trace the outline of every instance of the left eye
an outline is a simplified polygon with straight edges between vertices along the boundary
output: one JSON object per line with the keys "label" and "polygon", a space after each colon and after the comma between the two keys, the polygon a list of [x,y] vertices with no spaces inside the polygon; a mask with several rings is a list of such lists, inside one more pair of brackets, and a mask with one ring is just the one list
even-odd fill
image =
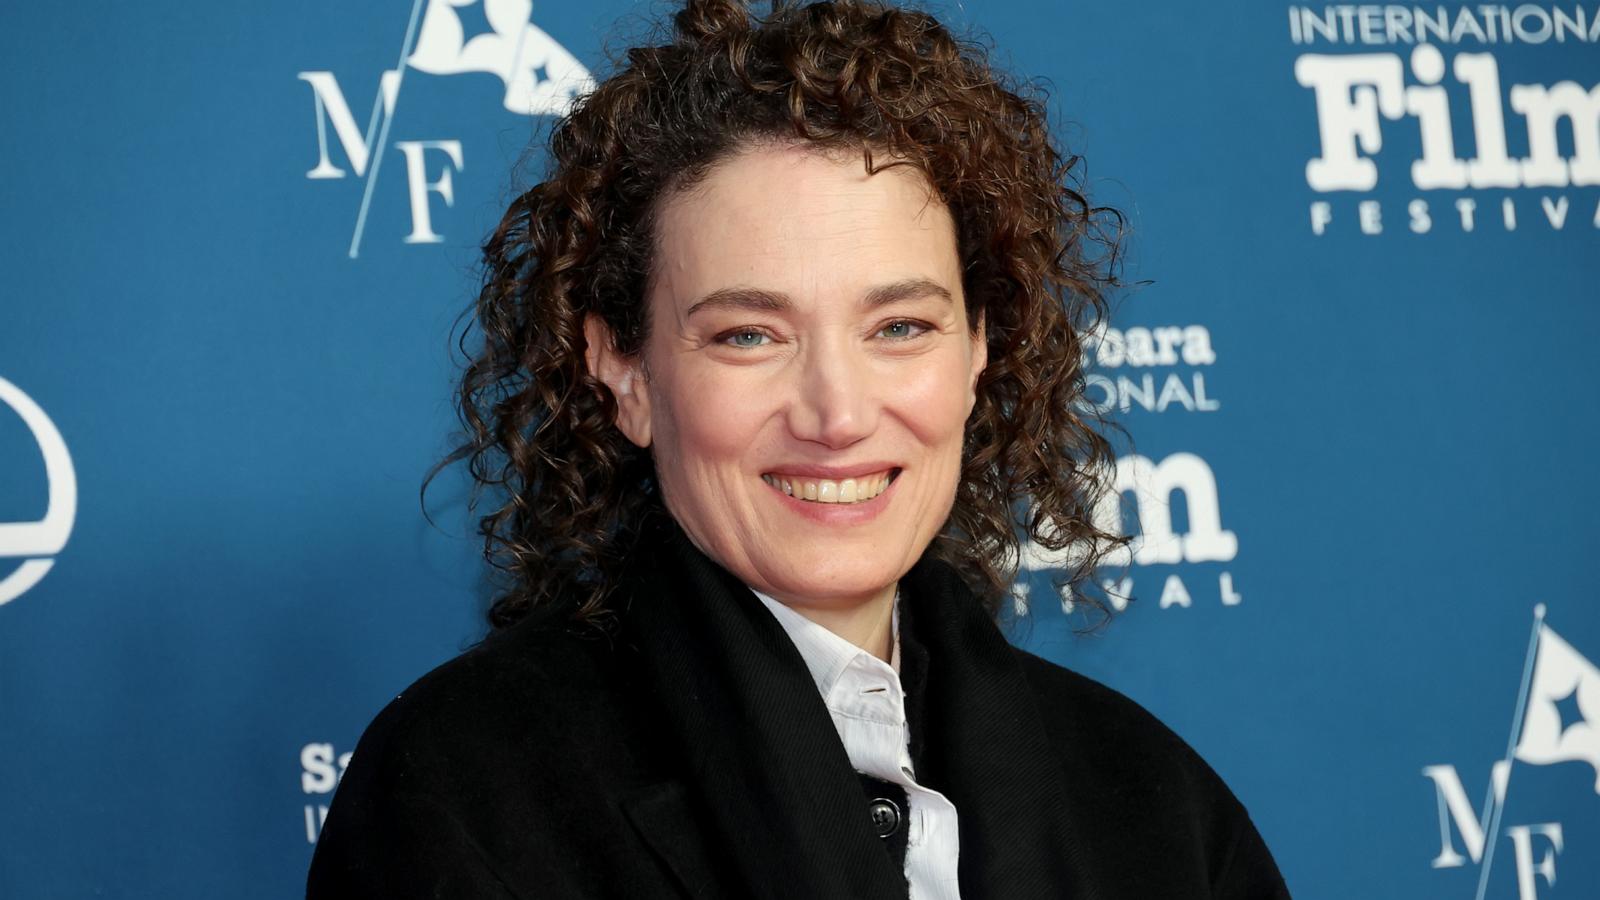
{"label": "left eye", "polygon": [[918,323],[906,320],[898,320],[883,327],[879,333],[894,339],[906,339],[917,336],[926,328]]}

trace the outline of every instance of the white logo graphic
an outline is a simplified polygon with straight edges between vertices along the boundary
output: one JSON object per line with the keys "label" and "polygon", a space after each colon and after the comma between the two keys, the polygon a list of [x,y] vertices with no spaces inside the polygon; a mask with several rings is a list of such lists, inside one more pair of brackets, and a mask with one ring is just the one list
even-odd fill
{"label": "white logo graphic", "polygon": [[[1112,533],[1123,529],[1123,494],[1132,493],[1140,529],[1128,546],[1108,555],[1104,563],[1111,566],[1231,562],[1239,552],[1236,534],[1222,527],[1216,480],[1212,469],[1200,456],[1181,451],[1156,462],[1135,453],[1117,459],[1113,493],[1106,494],[1094,512],[1095,526]],[[1020,572],[1042,572],[1075,566],[1081,561],[1084,548],[1073,543],[1056,552],[1030,540],[1023,548]],[[1180,576],[1175,573],[1166,577],[1159,601],[1160,608],[1193,606],[1193,598]],[[1113,607],[1119,611],[1125,608],[1134,583],[1131,576],[1105,585]],[[1237,606],[1242,600],[1228,571],[1218,575],[1218,597],[1222,606]],[[1176,534],[1173,524],[1172,496],[1182,493],[1188,526],[1186,534]],[[1019,615],[1028,612],[1030,585],[1021,580],[1013,588],[1013,601]],[[1060,599],[1064,611],[1071,612],[1075,600],[1066,594]]]}
{"label": "white logo graphic", "polygon": [[[318,163],[306,173],[309,179],[343,179],[347,173],[329,155],[329,126],[350,167],[365,184],[348,256],[356,259],[406,71],[412,69],[432,75],[487,73],[497,76],[504,86],[503,108],[519,115],[557,115],[566,113],[577,98],[595,87],[592,76],[580,62],[545,32],[531,24],[532,0],[425,0],[414,0],[397,67],[381,73],[366,130],[363,134],[332,71],[302,71],[297,77],[312,87],[317,129]],[[463,172],[465,161],[461,141],[452,139],[395,141],[404,159],[413,227],[405,243],[439,243],[444,238],[433,230],[429,194],[437,194],[448,208],[454,202],[453,172]],[[492,31],[468,37],[460,12],[476,6]],[[445,164],[430,181],[427,151],[442,153]]]}
{"label": "white logo graphic", "polygon": [[[1208,328],[1197,325],[1114,328],[1104,324],[1083,337],[1083,368],[1087,371],[1082,405],[1102,415],[1136,409],[1157,413],[1178,410],[1194,412],[1213,412],[1221,408],[1219,400],[1209,395],[1203,367],[1214,365],[1217,358]],[[1174,371],[1181,365],[1190,371]]]}
{"label": "white logo graphic", "polygon": [[[1455,80],[1466,87],[1471,106],[1475,154],[1469,161],[1456,157],[1447,91],[1440,83],[1447,68],[1439,48],[1427,43],[1412,49],[1409,68],[1422,84],[1405,86],[1401,58],[1395,54],[1303,55],[1294,64],[1298,83],[1314,90],[1323,154],[1306,165],[1307,182],[1315,191],[1370,190],[1378,183],[1378,167],[1360,152],[1376,153],[1383,146],[1380,119],[1416,118],[1423,156],[1411,164],[1411,181],[1420,190],[1438,189],[1590,186],[1600,184],[1600,85],[1591,91],[1570,80],[1550,86],[1517,84],[1509,89],[1509,107],[1525,118],[1530,156],[1517,161],[1508,156],[1499,68],[1492,54],[1459,53],[1450,68]],[[1562,117],[1571,122],[1575,137],[1573,158],[1563,158],[1558,148],[1557,127]]]}
{"label": "white logo graphic", "polygon": [[300,753],[302,794],[317,800],[303,804],[303,823],[308,844],[315,844],[329,811],[330,794],[335,790],[349,764],[353,751],[336,753],[333,743],[313,742],[303,746]]}
{"label": "white logo graphic", "polygon": [[593,88],[592,77],[573,55],[529,21],[532,11],[532,0],[482,0],[482,12],[494,32],[466,39],[458,8],[473,6],[479,0],[430,0],[417,39],[416,46],[406,62],[419,71],[442,76],[478,71],[497,75],[505,85],[503,105],[508,111],[524,115],[565,114],[575,98]]}
{"label": "white logo graphic", "polygon": [[[1296,59],[1293,72],[1298,83],[1312,92],[1321,152],[1305,165],[1306,184],[1316,193],[1373,191],[1381,179],[1376,157],[1384,147],[1386,134],[1421,145],[1408,173],[1414,190],[1465,192],[1451,198],[1414,198],[1405,204],[1405,229],[1422,235],[1455,218],[1454,229],[1467,233],[1496,219],[1508,231],[1539,217],[1555,232],[1581,220],[1592,207],[1592,225],[1600,229],[1600,201],[1581,189],[1600,186],[1600,87],[1571,80],[1503,85],[1499,58],[1492,52],[1458,52],[1449,60],[1439,46],[1478,44],[1489,48],[1508,43],[1541,46],[1600,42],[1600,15],[1590,20],[1583,10],[1522,4],[1514,8],[1494,5],[1432,9],[1397,5],[1290,7],[1290,39],[1297,45],[1411,46],[1410,52],[1306,53]],[[1376,198],[1355,202],[1353,221],[1363,235],[1385,232],[1384,208]],[[1319,199],[1310,203],[1310,225],[1315,236],[1344,223],[1333,202]],[[1498,217],[1479,209],[1481,191],[1496,191]],[[1466,101],[1467,114],[1461,122],[1452,113],[1452,93]],[[1514,157],[1509,149],[1513,138],[1524,138],[1527,156]],[[1470,137],[1471,158],[1460,157],[1458,139]],[[1538,189],[1538,198],[1501,193],[1507,190]],[[1571,135],[1569,155],[1563,148],[1563,130]]]}
{"label": "white logo graphic", "polygon": [[[1544,623],[1545,607],[1541,604],[1535,607],[1535,619],[1505,758],[1494,762],[1482,814],[1475,814],[1454,765],[1426,765],[1421,773],[1435,783],[1442,850],[1432,862],[1434,868],[1460,868],[1469,860],[1480,865],[1477,900],[1484,900],[1514,761],[1538,765],[1575,761],[1588,763],[1595,773],[1594,791],[1600,795],[1600,669]],[[1536,900],[1538,878],[1552,885],[1556,882],[1555,859],[1565,846],[1560,822],[1508,825],[1503,830],[1511,842],[1520,900]],[[1549,843],[1542,856],[1535,862],[1534,840]],[[1452,825],[1467,850],[1466,858],[1455,848]]]}
{"label": "white logo graphic", "polygon": [[0,523],[0,558],[24,557],[22,565],[0,582],[0,606],[15,599],[37,584],[54,565],[53,556],[60,553],[66,544],[74,523],[77,504],[77,484],[74,468],[62,435],[42,409],[16,386],[0,377],[0,403],[14,410],[30,430],[43,456],[48,484],[48,502],[45,516],[40,521]]}

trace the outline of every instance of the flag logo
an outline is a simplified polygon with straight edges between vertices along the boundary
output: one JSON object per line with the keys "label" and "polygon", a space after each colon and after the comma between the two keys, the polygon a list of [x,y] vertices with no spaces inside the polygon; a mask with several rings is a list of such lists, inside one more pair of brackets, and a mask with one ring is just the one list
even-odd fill
{"label": "flag logo", "polygon": [[[304,177],[314,180],[344,179],[351,172],[364,182],[347,253],[352,260],[358,257],[385,154],[391,147],[402,156],[405,189],[413,226],[402,242],[409,244],[441,243],[445,238],[434,228],[435,199],[446,207],[455,205],[455,175],[465,169],[465,154],[461,140],[448,138],[390,140],[390,132],[408,72],[445,76],[484,72],[498,77],[503,89],[499,104],[506,110],[523,116],[564,115],[580,97],[595,88],[594,78],[576,57],[531,21],[532,0],[414,0],[394,68],[382,70],[364,132],[333,71],[300,71],[297,77],[312,89],[317,161]],[[341,150],[345,165],[336,161]]]}
{"label": "flag logo", "polygon": [[[1546,886],[1556,884],[1556,859],[1564,850],[1565,837],[1560,821],[1509,825],[1503,822],[1514,762],[1542,766],[1580,761],[1590,767],[1595,793],[1600,795],[1600,669],[1545,622],[1546,607],[1539,603],[1534,610],[1534,618],[1504,757],[1494,762],[1481,813],[1475,813],[1454,765],[1425,766],[1421,773],[1435,783],[1442,850],[1432,863],[1434,868],[1461,867],[1470,860],[1480,866],[1475,900],[1484,900],[1495,858],[1495,850],[1502,833],[1510,841],[1519,900],[1538,900],[1541,879]],[[1453,834],[1459,834],[1467,852],[1466,857],[1456,850]]]}
{"label": "flag logo", "polygon": [[1585,762],[1594,769],[1596,794],[1600,794],[1600,668],[1583,656],[1541,620],[1538,626],[1536,658],[1527,697],[1527,709],[1514,753],[1516,761],[1541,765],[1571,761]]}
{"label": "flag logo", "polygon": [[415,47],[405,61],[412,68],[432,75],[452,75],[478,71],[497,75],[504,84],[503,107],[510,112],[528,116],[565,114],[577,97],[595,86],[589,72],[571,53],[531,22],[532,0],[482,0],[480,10],[490,29],[487,33],[467,35],[461,15],[464,9],[480,5],[478,0],[429,0],[416,37]]}

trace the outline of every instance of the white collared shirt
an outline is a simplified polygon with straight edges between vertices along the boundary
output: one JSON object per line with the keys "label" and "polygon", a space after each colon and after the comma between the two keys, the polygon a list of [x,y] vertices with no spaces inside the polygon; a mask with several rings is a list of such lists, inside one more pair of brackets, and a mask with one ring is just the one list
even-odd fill
{"label": "white collared shirt", "polygon": [[905,870],[911,900],[960,900],[957,872],[959,841],[956,810],[949,798],[916,782],[910,756],[904,692],[899,675],[899,595],[895,599],[892,622],[893,648],[889,664],[761,592],[753,591],[772,613],[795,644],[810,671],[855,770],[902,787],[909,800]]}

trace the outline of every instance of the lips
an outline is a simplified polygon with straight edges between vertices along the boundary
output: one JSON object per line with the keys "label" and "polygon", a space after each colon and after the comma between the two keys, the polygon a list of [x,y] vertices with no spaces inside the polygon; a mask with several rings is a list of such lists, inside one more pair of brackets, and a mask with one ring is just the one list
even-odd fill
{"label": "lips", "polygon": [[776,489],[797,499],[819,503],[846,504],[866,502],[884,492],[901,470],[897,467],[884,467],[877,470],[867,469],[858,473],[852,472],[846,477],[826,477],[804,472],[775,472],[763,474],[762,479]]}

